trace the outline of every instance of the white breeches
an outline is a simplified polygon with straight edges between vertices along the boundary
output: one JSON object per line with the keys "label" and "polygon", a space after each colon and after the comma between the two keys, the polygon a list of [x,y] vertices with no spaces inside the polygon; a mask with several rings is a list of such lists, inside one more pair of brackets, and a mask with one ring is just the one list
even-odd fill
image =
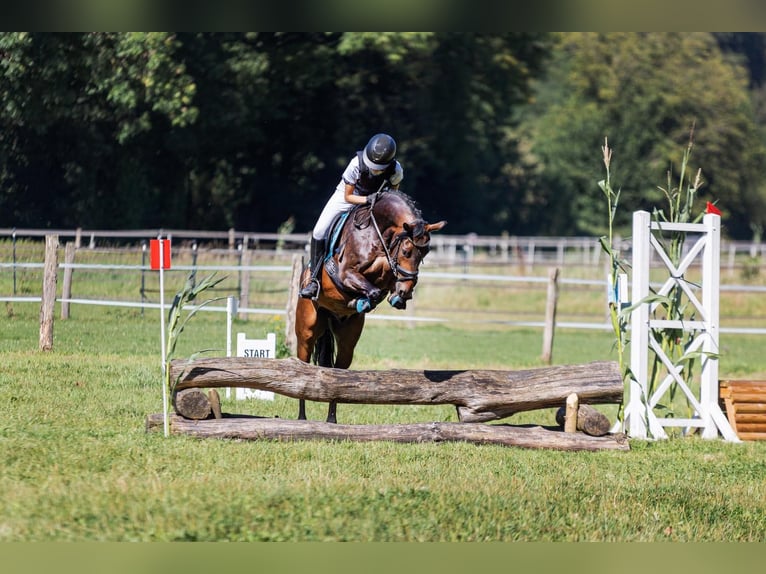
{"label": "white breeches", "polygon": [[345,201],[344,190],[336,190],[327,202],[320,215],[313,229],[312,233],[313,239],[320,239],[324,238],[335,217],[340,213],[349,211],[354,205]]}

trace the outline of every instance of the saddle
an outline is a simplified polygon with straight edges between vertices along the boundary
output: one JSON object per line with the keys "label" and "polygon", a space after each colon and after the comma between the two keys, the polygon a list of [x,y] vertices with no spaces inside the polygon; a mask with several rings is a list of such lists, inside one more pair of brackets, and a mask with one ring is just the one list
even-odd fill
{"label": "saddle", "polygon": [[370,214],[370,208],[366,205],[357,205],[347,212],[343,212],[337,215],[330,226],[327,233],[326,240],[326,250],[323,256],[323,264],[326,272],[338,289],[348,294],[353,295],[354,293],[344,285],[339,275],[339,270],[334,255],[340,250],[340,237],[345,226],[350,221],[359,227],[365,226],[364,221],[369,222]]}

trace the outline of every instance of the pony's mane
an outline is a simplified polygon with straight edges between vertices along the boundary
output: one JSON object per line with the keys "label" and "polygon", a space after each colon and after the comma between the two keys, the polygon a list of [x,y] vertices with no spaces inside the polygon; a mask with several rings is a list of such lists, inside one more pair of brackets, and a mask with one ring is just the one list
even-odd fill
{"label": "pony's mane", "polygon": [[422,214],[415,202],[410,196],[399,190],[390,190],[386,192],[386,195],[394,196],[398,198],[407,205],[408,208],[410,209],[417,220],[422,220]]}

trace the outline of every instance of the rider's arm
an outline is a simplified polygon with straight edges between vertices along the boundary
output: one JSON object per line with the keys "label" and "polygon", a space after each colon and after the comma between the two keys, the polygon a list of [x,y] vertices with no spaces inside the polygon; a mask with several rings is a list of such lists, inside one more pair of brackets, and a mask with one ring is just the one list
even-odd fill
{"label": "rider's arm", "polygon": [[403,179],[403,169],[397,160],[394,174],[389,178],[390,185],[390,189],[398,190],[400,184]]}
{"label": "rider's arm", "polygon": [[358,205],[362,205],[367,203],[367,198],[364,196],[356,195],[353,193],[355,188],[354,185],[347,184],[346,182],[344,192],[344,197],[345,201],[349,203]]}

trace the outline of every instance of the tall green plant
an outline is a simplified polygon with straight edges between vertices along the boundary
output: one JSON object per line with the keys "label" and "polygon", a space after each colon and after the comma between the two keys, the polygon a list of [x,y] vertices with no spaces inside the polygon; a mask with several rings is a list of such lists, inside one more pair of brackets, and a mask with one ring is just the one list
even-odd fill
{"label": "tall green plant", "polygon": [[[655,237],[666,253],[670,262],[677,268],[681,262],[687,232],[678,230],[662,231],[662,223],[699,223],[705,215],[704,210],[694,214],[694,202],[703,183],[701,169],[697,170],[695,177],[692,181],[689,172],[689,163],[694,145],[694,126],[692,126],[688,144],[684,152],[678,177],[677,184],[674,185],[672,171],[667,172],[667,187],[659,187],[667,200],[667,214],[664,210],[655,208],[652,216],[660,225],[660,231]],[[681,376],[687,386],[691,388],[694,377],[695,362],[700,358],[701,352],[689,353],[689,347],[695,339],[694,332],[676,328],[652,329],[653,337],[659,344],[663,352],[674,365],[682,365]],[[696,317],[695,307],[685,298],[683,289],[677,283],[669,291],[667,295],[661,296],[652,290],[650,298],[656,304],[652,317],[678,321],[693,321]],[[648,384],[648,393],[652,393],[667,372],[660,356],[654,353]],[[674,401],[678,385],[674,381],[669,388],[669,403],[661,406],[667,410],[669,416],[674,416]],[[698,288],[687,277],[678,277],[678,281],[684,281]],[[687,408],[691,408],[687,400]]]}
{"label": "tall green plant", "polygon": [[[609,287],[608,306],[611,323],[614,334],[619,367],[623,377],[623,381],[627,383],[630,376],[630,369],[625,360],[625,350],[628,342],[627,335],[627,313],[623,311],[618,295],[621,272],[627,272],[627,263],[620,258],[619,248],[614,244],[614,231],[615,221],[621,190],[613,188],[611,182],[611,166],[612,150],[608,145],[608,138],[605,138],[602,148],[603,160],[607,177],[597,183],[606,198],[608,219],[608,234],[599,238],[602,249],[607,255],[609,259],[609,272],[608,279]],[[622,404],[617,418],[623,420]]]}
{"label": "tall green plant", "polygon": [[[608,305],[623,380],[627,384],[633,376],[630,368],[625,359],[625,348],[629,341],[627,335],[627,323],[629,314],[637,305],[654,303],[653,317],[677,321],[691,321],[695,319],[695,307],[683,296],[685,291],[678,285],[674,285],[666,295],[661,295],[650,287],[650,295],[644,300],[622,306],[617,296],[620,274],[630,266],[620,258],[619,250],[614,243],[614,225],[621,191],[612,188],[610,170],[612,154],[606,138],[602,150],[607,177],[598,183],[607,201],[608,219],[608,235],[600,238],[602,248],[609,257],[610,264]],[[704,211],[693,215],[694,201],[703,183],[701,169],[697,171],[694,179],[690,182],[688,171],[693,145],[694,128],[692,127],[689,142],[684,152],[677,183],[673,181],[672,170],[667,173],[667,187],[659,187],[667,201],[667,210],[654,208],[652,216],[662,229],[662,223],[699,223],[704,215]],[[652,335],[659,344],[666,357],[675,365],[682,365],[681,374],[686,385],[691,388],[696,360],[702,355],[701,351],[691,353],[689,349],[695,338],[693,332],[675,328],[652,329]],[[670,262],[677,268],[681,262],[686,235],[685,231],[672,230],[662,231],[655,237],[667,255]],[[668,373],[661,357],[656,352],[653,356],[646,394],[651,397],[661,379]],[[658,405],[673,416],[677,384],[674,380],[669,389],[670,400],[667,405]],[[687,277],[679,277],[679,281],[688,281]],[[622,410],[618,415],[622,421]]]}
{"label": "tall green plant", "polygon": [[[165,380],[170,396],[174,393],[178,379],[170,381],[170,362],[175,356],[175,351],[181,335],[191,318],[206,305],[226,298],[220,297],[208,299],[200,304],[192,305],[199,295],[221,283],[226,277],[216,278],[214,273],[206,277],[199,283],[195,283],[195,277],[193,271],[186,281],[183,287],[175,296],[168,314],[168,322],[166,354],[164,358],[165,364]],[[213,349],[206,349],[194,353],[190,359],[194,358],[203,353],[208,352]]]}

